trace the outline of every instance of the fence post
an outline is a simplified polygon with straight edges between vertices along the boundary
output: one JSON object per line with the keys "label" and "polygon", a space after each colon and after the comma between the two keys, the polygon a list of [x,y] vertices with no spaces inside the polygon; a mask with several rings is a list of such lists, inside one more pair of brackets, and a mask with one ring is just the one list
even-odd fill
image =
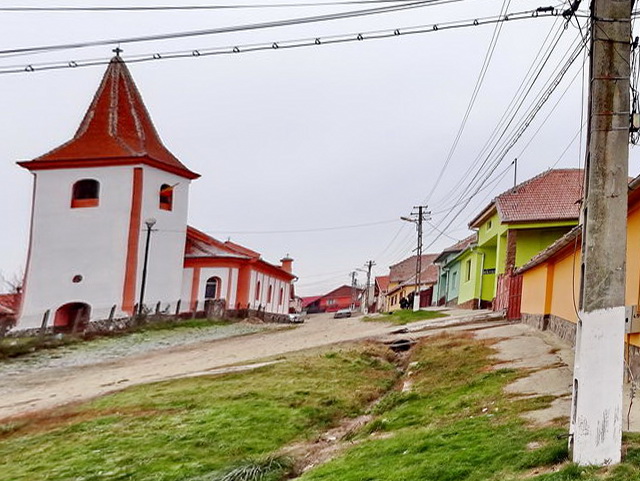
{"label": "fence post", "polygon": [[44,313],[39,333],[40,337],[44,337],[46,332],[46,329],[48,321],[50,314],[50,310],[48,310]]}

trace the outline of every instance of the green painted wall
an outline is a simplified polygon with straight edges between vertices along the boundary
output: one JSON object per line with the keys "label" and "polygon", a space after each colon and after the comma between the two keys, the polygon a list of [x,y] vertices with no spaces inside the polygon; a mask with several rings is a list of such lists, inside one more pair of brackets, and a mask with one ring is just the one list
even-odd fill
{"label": "green painted wall", "polygon": [[481,225],[478,230],[478,246],[481,247],[487,245],[495,245],[496,237],[506,231],[507,227],[503,224],[500,221],[499,215],[496,213]]}
{"label": "green painted wall", "polygon": [[[465,252],[458,258],[461,274],[458,297],[458,303],[460,304],[473,299],[478,299],[480,294],[481,256],[477,250],[470,250]],[[466,274],[468,260],[470,261],[471,269],[471,275],[468,280]]]}
{"label": "green painted wall", "polygon": [[[495,297],[496,275],[494,274],[483,274],[482,281],[482,293],[481,300],[491,301]],[[496,268],[496,251],[493,249],[483,249],[484,257],[484,267],[483,271]]]}
{"label": "green painted wall", "polygon": [[525,229],[517,231],[516,252],[516,266],[520,267],[555,241],[569,231],[572,226],[549,229]]}

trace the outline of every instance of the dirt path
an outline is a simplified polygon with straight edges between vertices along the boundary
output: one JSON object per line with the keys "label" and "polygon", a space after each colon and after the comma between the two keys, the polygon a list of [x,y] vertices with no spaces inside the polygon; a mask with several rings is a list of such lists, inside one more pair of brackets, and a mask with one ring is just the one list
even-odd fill
{"label": "dirt path", "polygon": [[356,318],[335,320],[329,315],[317,315],[310,318],[305,323],[294,328],[287,328],[227,339],[208,341],[153,351],[112,361],[80,366],[41,369],[23,373],[18,378],[6,376],[0,377],[0,419],[45,409],[64,404],[84,400],[133,385],[202,373],[225,366],[253,361],[286,353],[335,343],[385,335],[389,332],[389,325],[380,323],[364,323]]}

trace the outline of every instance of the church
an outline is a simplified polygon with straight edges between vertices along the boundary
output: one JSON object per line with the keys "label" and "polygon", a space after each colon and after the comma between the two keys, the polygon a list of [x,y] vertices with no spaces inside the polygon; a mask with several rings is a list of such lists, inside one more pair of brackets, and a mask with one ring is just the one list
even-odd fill
{"label": "church", "polygon": [[200,310],[207,299],[223,299],[228,309],[260,310],[276,315],[287,315],[295,276],[292,272],[292,259],[287,256],[277,264],[266,262],[257,252],[229,241],[219,241],[187,224],[190,183],[201,177],[179,161],[163,144],[124,61],[117,55],[110,62],[93,100],[72,139],[38,158],[17,163],[32,173],[34,179],[30,236],[24,282],[16,330],[50,327],[62,329],[92,321],[131,316],[138,312],[188,313]]}

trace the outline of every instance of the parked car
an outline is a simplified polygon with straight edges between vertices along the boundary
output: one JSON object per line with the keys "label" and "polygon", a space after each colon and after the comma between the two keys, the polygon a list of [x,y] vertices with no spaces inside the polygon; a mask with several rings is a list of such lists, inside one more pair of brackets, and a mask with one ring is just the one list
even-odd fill
{"label": "parked car", "polygon": [[352,316],[352,312],[351,310],[347,308],[348,309],[341,309],[335,312],[334,317],[335,318],[348,318]]}
{"label": "parked car", "polygon": [[301,313],[290,313],[289,316],[289,322],[294,323],[304,323],[304,315]]}

